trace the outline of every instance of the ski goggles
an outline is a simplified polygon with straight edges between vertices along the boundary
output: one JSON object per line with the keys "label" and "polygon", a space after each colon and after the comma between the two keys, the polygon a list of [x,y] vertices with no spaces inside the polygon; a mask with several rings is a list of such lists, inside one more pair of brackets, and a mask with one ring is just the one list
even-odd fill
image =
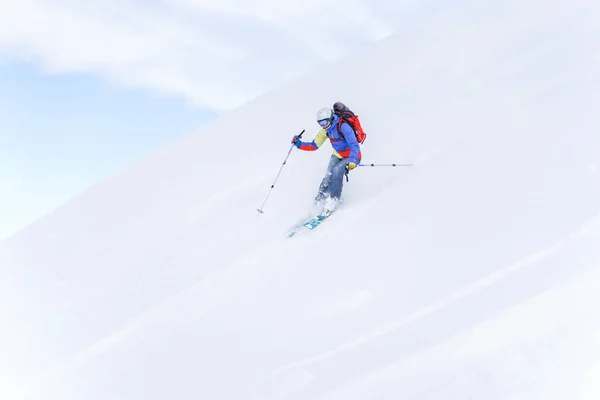
{"label": "ski goggles", "polygon": [[330,119],[324,119],[317,121],[320,126],[324,128],[328,127],[330,125],[331,121]]}

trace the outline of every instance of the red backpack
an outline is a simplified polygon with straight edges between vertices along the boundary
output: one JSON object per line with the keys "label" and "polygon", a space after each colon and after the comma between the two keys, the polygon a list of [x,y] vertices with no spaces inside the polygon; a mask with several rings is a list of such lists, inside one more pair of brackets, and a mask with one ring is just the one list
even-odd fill
{"label": "red backpack", "polygon": [[345,105],[341,102],[336,102],[333,107],[334,112],[340,119],[337,126],[339,134],[342,134],[341,129],[341,123],[346,122],[351,126],[355,133],[357,141],[361,144],[365,141],[367,135],[366,134],[361,126],[358,116]]}

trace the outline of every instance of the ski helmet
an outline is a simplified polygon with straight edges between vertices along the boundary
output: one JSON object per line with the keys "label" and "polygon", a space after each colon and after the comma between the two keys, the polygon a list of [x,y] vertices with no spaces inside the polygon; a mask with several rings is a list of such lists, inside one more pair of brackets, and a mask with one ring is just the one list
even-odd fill
{"label": "ski helmet", "polygon": [[322,108],[318,111],[316,115],[316,119],[320,126],[325,129],[329,127],[333,120],[333,111],[329,108],[325,107],[327,108]]}

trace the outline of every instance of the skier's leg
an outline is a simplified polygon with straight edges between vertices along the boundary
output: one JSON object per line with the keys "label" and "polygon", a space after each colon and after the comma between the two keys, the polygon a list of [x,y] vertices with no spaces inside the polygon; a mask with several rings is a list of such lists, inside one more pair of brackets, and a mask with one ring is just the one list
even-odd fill
{"label": "skier's leg", "polygon": [[341,161],[336,156],[332,155],[328,164],[326,172],[320,184],[318,193],[315,199],[316,202],[322,201],[324,199],[329,195],[332,177],[332,171],[337,164]]}
{"label": "skier's leg", "polygon": [[338,161],[333,167],[331,173],[331,177],[330,186],[329,190],[330,196],[336,200],[339,200],[341,196],[343,185],[343,180],[346,172],[345,168],[348,163],[348,157]]}

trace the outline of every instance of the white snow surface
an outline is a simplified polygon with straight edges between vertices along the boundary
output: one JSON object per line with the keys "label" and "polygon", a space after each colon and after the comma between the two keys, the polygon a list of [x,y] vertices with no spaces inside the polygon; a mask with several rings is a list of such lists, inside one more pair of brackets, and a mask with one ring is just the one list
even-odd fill
{"label": "white snow surface", "polygon": [[[471,7],[467,16],[444,13],[404,28],[392,37],[244,105],[96,186],[0,244],[0,398],[36,400],[285,399],[600,399],[600,164],[600,4],[576,0],[568,3],[546,2],[533,14],[526,2],[496,2],[497,14],[481,13],[483,3]],[[290,137],[306,128],[305,139],[316,133],[315,110],[341,99],[358,112],[368,136],[362,150],[365,163],[414,163],[413,167],[359,167],[344,186],[344,205],[317,229],[288,239],[284,232],[307,213],[331,152],[328,144],[315,153],[293,150],[260,216],[258,211],[291,145]]]}

